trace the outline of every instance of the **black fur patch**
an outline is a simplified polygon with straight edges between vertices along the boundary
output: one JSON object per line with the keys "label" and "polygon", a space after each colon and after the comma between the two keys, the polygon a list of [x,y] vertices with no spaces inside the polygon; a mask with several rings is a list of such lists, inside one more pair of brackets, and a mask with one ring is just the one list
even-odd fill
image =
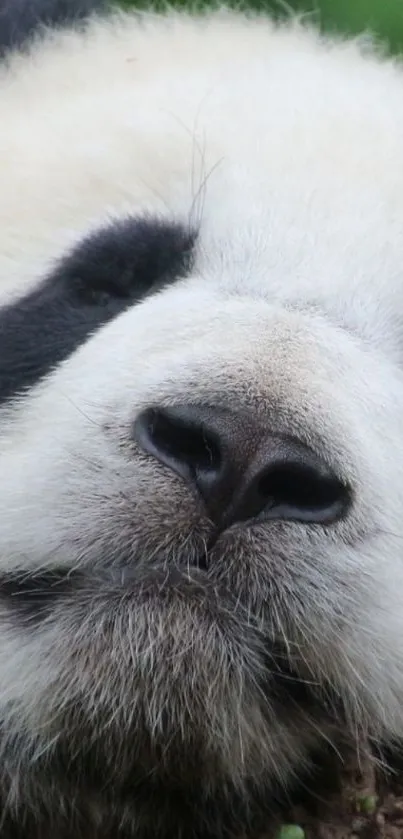
{"label": "black fur patch", "polygon": [[196,234],[177,224],[156,219],[128,219],[113,224],[92,234],[61,260],[49,277],[24,297],[0,310],[0,404],[35,384],[83,343],[88,336],[129,307],[167,284],[185,275],[190,270]]}
{"label": "black fur patch", "polygon": [[9,50],[21,47],[31,39],[42,26],[58,27],[65,26],[83,21],[93,11],[102,11],[107,9],[107,0],[0,0],[0,56],[5,54]]}

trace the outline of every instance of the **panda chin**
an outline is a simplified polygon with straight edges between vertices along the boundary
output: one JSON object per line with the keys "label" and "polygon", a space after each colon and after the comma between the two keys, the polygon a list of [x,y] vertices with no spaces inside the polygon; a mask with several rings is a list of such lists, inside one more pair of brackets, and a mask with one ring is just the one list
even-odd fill
{"label": "panda chin", "polygon": [[[68,732],[76,748],[84,728],[101,751],[105,731],[109,744],[108,755],[98,762],[120,782],[135,774],[149,772],[185,783],[189,772],[203,783],[214,778],[255,773],[254,766],[266,752],[261,749],[262,731],[268,726],[270,714],[263,702],[267,678],[263,638],[231,595],[209,580],[205,572],[195,569],[185,571],[155,567],[124,574],[114,581],[82,579],[74,595],[74,604],[67,610],[61,596],[52,620],[60,626],[68,623],[67,644],[54,662],[63,662],[58,675],[58,686],[65,684],[68,706],[61,729]],[[74,682],[77,686],[76,696],[72,690]]]}
{"label": "panda chin", "polygon": [[[164,564],[104,572],[50,572],[41,574],[42,595],[31,578],[31,590],[24,581],[3,583],[0,591],[19,609],[35,631],[42,634],[41,643],[51,664],[51,684],[37,700],[37,709],[44,721],[57,718],[59,734],[53,747],[47,744],[46,724],[35,747],[72,773],[93,778],[94,787],[108,783],[118,790],[150,773],[164,782],[188,786],[190,780],[210,789],[227,783],[244,784],[248,778],[258,783],[276,769],[283,775],[294,753],[287,721],[309,714],[316,701],[310,690],[291,668],[284,649],[265,636],[241,602],[200,568],[164,568]],[[88,770],[88,753],[93,754],[92,771]]]}

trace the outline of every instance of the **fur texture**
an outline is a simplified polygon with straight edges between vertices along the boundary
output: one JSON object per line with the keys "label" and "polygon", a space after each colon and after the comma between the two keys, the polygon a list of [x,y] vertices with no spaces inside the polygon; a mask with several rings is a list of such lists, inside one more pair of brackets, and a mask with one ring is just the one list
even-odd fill
{"label": "fur texture", "polygon": [[[9,51],[0,73],[1,177],[0,206],[0,384],[0,678],[2,833],[5,837],[209,839],[259,834],[270,813],[270,790],[302,771],[312,745],[333,738],[340,721],[347,730],[385,739],[403,736],[403,372],[403,74],[400,65],[357,41],[328,40],[294,20],[282,25],[221,10],[196,18],[184,14],[93,16],[86,27],[46,33],[20,51]],[[351,502],[346,514],[329,523],[260,516],[217,531],[194,481],[185,479],[140,446],[134,429],[139,413],[155,405],[162,410],[183,405],[226,412],[243,456],[261,446],[269,459],[269,439],[295,440],[309,447],[349,491]]]}

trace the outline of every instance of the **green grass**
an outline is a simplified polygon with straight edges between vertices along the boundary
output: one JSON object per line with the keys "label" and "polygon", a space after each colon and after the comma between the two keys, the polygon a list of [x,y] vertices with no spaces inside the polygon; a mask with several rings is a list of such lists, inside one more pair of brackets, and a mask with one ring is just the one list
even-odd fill
{"label": "green grass", "polygon": [[[287,0],[287,4],[281,0],[242,0],[243,4],[255,9],[269,9],[277,15],[281,14],[286,5],[299,11],[304,10],[309,11],[325,30],[334,30],[356,34],[368,29],[385,42],[393,52],[403,52],[403,0]],[[126,7],[143,8],[150,4],[145,0],[120,0],[120,4]],[[186,7],[188,0],[170,0],[171,5],[178,7]],[[198,5],[209,6],[209,0],[197,0]],[[239,5],[239,0],[232,0],[232,5]],[[156,0],[153,4],[154,9],[160,1]]]}

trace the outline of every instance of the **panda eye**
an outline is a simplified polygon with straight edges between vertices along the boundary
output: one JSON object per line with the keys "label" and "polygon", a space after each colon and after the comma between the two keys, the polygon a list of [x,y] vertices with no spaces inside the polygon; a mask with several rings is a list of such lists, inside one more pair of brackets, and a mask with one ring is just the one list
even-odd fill
{"label": "panda eye", "polygon": [[150,218],[144,219],[126,218],[91,234],[58,262],[52,272],[42,283],[16,302],[0,309],[0,404],[33,385],[72,353],[94,332],[129,307],[144,299],[147,295],[185,276],[191,269],[196,234],[177,223]]}
{"label": "panda eye", "polygon": [[111,294],[106,290],[99,289],[83,284],[80,276],[73,279],[72,287],[75,287],[77,294],[77,298],[83,305],[105,307],[107,306],[111,299]]}
{"label": "panda eye", "polygon": [[66,292],[76,293],[78,301],[94,305],[103,305],[111,299],[123,302],[138,302],[149,292],[176,280],[190,271],[196,235],[179,224],[147,219],[126,218],[92,234],[85,239],[68,255],[61,260],[49,281],[56,280],[64,286]]}

